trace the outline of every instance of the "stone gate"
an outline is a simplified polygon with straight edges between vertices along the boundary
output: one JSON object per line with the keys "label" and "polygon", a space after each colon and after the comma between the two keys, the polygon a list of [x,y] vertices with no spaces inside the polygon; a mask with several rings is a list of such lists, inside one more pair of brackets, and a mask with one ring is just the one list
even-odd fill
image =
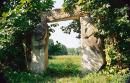
{"label": "stone gate", "polygon": [[95,32],[99,31],[93,26],[91,16],[90,17],[89,13],[84,13],[86,12],[81,11],[80,7],[76,7],[76,9],[72,12],[74,13],[65,12],[61,10],[63,9],[55,9],[51,11],[43,12],[41,14],[41,23],[37,25],[37,26],[33,31],[32,37],[31,40],[32,44],[31,42],[31,61],[28,65],[29,69],[35,72],[41,73],[42,72],[46,70],[48,63],[48,42],[49,36],[48,31],[48,27],[47,23],[52,22],[62,21],[66,20],[70,20],[79,19],[81,24],[80,23],[81,27],[81,46],[83,54],[82,59],[82,66],[84,71],[87,72],[98,71],[105,63],[105,55],[103,53],[102,42],[100,38],[99,37],[95,37]]}

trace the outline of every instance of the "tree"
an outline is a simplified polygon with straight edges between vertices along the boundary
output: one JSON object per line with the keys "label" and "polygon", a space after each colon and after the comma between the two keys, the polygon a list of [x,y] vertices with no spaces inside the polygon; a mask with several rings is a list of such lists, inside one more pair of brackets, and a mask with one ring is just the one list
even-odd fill
{"label": "tree", "polygon": [[81,55],[81,48],[79,47],[77,48],[67,48],[68,54],[71,55]]}
{"label": "tree", "polygon": [[[2,1],[1,3],[3,4],[1,8],[0,17],[1,15],[0,22],[0,62],[6,65],[9,65],[15,69],[20,69],[25,69],[25,65],[26,65],[25,61],[23,40],[25,37],[27,33],[31,33],[32,29],[36,27],[36,25],[40,23],[40,13],[41,11],[45,11],[50,10],[53,6],[53,1],[51,0],[42,0],[44,1],[38,0],[7,0],[7,1],[3,3],[3,0]],[[22,66],[20,67],[18,66]]]}
{"label": "tree", "polygon": [[71,55],[75,55],[76,53],[75,54],[75,49],[73,48],[68,48],[67,51],[68,49],[68,54]]}
{"label": "tree", "polygon": [[52,39],[49,39],[49,43],[48,46],[49,48],[48,49],[49,55],[67,55],[68,54],[66,46],[62,44],[57,41],[55,45]]}
{"label": "tree", "polygon": [[73,20],[69,25],[65,27],[66,26],[62,26],[61,28],[64,33],[70,34],[71,32],[72,31],[77,33],[79,34],[75,37],[80,38],[80,32],[81,34],[80,29],[80,21],[78,20]]}
{"label": "tree", "polygon": [[[68,9],[74,9],[76,5],[79,5],[82,9],[84,11],[89,12],[92,18],[95,27],[96,26],[98,28],[98,32],[94,34],[96,35],[95,36],[101,37],[104,42],[106,55],[108,57],[110,57],[110,63],[108,60],[108,64],[112,65],[118,65],[118,68],[122,68],[123,66],[122,67],[123,62],[126,62],[127,65],[129,62],[130,57],[129,56],[130,50],[129,52],[130,41],[129,42],[130,34],[130,23],[128,11],[130,11],[128,8],[128,4],[130,7],[130,4],[128,0],[122,1],[124,0],[99,0],[101,1],[95,0],[64,0],[64,8],[62,8],[66,11],[71,11]],[[115,63],[117,62],[118,64]],[[118,5],[115,5],[116,4]]]}
{"label": "tree", "polygon": [[59,46],[60,44],[60,48],[59,52],[55,53],[58,55],[67,55],[68,54],[67,47],[64,45],[60,43]]}

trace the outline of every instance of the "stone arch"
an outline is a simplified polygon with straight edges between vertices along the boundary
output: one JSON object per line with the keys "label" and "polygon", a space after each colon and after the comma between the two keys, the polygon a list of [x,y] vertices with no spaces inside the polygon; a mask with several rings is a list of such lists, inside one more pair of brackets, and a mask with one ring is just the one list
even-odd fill
{"label": "stone arch", "polygon": [[[85,71],[89,72],[96,71],[100,70],[100,69],[105,63],[105,59],[103,54],[102,43],[101,39],[99,37],[95,37],[94,34],[99,30],[93,26],[91,18],[89,14],[90,13],[88,13],[81,11],[80,7],[77,6],[73,13],[65,12],[61,10],[63,9],[55,9],[51,11],[41,12],[41,25],[35,29],[36,32],[40,30],[41,31],[41,35],[39,31],[39,35],[33,34],[32,35],[32,40],[31,38],[32,46],[31,55],[33,56],[32,59],[31,63],[30,63],[29,67],[32,71],[41,73],[42,72],[46,70],[48,63],[48,45],[47,47],[49,37],[48,30],[47,22],[54,22],[68,20],[79,19],[81,24],[81,45],[83,53],[82,59],[82,63],[84,71],[87,72]],[[40,40],[36,40],[38,36],[39,37],[42,36]]]}

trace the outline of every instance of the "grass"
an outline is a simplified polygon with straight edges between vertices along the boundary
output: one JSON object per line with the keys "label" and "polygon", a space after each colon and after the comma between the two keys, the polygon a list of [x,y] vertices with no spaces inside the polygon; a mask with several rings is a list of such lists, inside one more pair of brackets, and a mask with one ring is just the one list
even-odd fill
{"label": "grass", "polygon": [[83,77],[82,78],[80,77],[82,68],[81,65],[81,56],[73,56],[69,55],[71,56],[54,56],[50,58],[52,59],[49,59],[49,63],[48,68],[46,72],[42,74],[37,74],[30,72],[18,72],[10,70],[6,71],[6,76],[9,80],[10,82],[15,83],[126,83],[127,79],[128,81],[129,74],[124,74],[122,75],[114,73],[116,74],[106,74],[101,72],[97,73],[91,73],[87,75],[86,75]]}
{"label": "grass", "polygon": [[53,75],[54,73],[54,78],[56,74],[57,76],[58,77],[75,76],[80,74],[81,66],[80,64],[81,62],[80,56],[53,56],[52,59],[49,60],[49,64],[48,67],[49,65],[47,72],[48,73],[52,72],[51,73],[50,75]]}

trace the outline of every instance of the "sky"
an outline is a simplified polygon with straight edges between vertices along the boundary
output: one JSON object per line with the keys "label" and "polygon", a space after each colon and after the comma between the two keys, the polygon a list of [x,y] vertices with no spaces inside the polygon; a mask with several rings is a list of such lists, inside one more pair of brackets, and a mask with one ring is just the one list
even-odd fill
{"label": "sky", "polygon": [[[62,21],[58,22],[59,26],[55,27],[52,28],[56,31],[55,32],[51,34],[50,39],[53,39],[54,42],[58,41],[59,42],[65,45],[66,47],[71,48],[76,48],[80,46],[80,40],[74,37],[78,36],[77,35],[77,33],[72,32],[71,34],[67,34],[63,33],[64,32],[60,29],[62,25],[63,26],[67,26],[70,22],[71,24],[72,20],[67,20],[69,21]],[[61,8],[62,4],[63,4],[63,0],[54,0],[57,2],[54,4],[54,8],[52,9]]]}
{"label": "sky", "polygon": [[64,0],[53,0],[55,1],[54,8],[52,9],[61,8]]}

